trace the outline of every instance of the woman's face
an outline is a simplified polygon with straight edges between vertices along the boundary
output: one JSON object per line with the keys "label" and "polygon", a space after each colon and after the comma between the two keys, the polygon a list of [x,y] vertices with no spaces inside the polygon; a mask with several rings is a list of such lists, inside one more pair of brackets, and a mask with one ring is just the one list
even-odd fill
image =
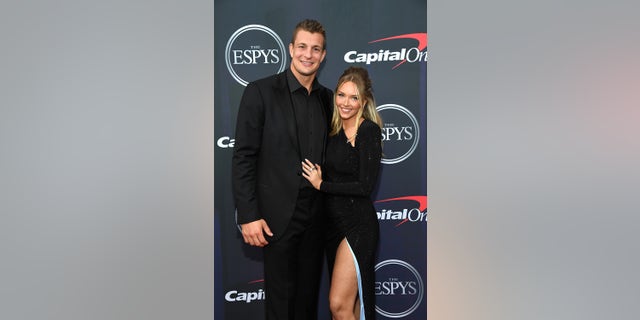
{"label": "woman's face", "polygon": [[336,95],[335,102],[338,108],[339,114],[343,121],[353,119],[357,115],[359,111],[362,106],[358,93],[356,85],[352,81],[347,81],[340,86],[337,90]]}

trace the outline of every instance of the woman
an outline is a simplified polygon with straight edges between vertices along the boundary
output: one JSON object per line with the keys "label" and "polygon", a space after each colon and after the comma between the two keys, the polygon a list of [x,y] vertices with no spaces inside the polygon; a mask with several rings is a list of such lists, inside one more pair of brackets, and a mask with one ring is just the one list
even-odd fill
{"label": "woman", "polygon": [[375,255],[379,233],[379,226],[374,206],[370,197],[378,178],[382,153],[381,138],[381,120],[376,108],[370,80],[366,69],[358,67],[350,67],[340,76],[334,95],[334,110],[326,152],[326,159],[323,170],[319,165],[306,160],[302,163],[303,175],[317,189],[326,193],[326,203],[330,221],[329,243],[327,251],[331,281],[329,302],[333,319],[375,319],[374,271]]}

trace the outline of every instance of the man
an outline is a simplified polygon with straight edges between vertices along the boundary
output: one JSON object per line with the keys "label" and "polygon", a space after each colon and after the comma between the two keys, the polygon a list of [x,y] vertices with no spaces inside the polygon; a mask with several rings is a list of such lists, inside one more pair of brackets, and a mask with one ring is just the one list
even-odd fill
{"label": "man", "polygon": [[295,27],[289,49],[291,60],[290,67],[283,72],[248,84],[243,94],[238,112],[232,170],[233,191],[237,209],[237,221],[241,226],[244,243],[264,248],[264,263],[266,320],[289,319],[308,320],[317,318],[317,304],[323,257],[324,221],[322,210],[322,196],[301,174],[301,163],[305,158],[314,163],[322,163],[329,121],[332,110],[332,92],[318,83],[316,77],[318,70],[326,55],[324,27],[316,20],[304,20]]}

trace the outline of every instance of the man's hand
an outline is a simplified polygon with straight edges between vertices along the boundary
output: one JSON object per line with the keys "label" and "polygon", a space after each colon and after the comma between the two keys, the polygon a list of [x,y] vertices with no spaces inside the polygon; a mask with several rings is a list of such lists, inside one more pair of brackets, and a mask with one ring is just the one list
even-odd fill
{"label": "man's hand", "polygon": [[244,242],[252,246],[265,247],[268,243],[264,237],[264,233],[270,236],[274,236],[273,235],[264,219],[260,219],[246,224],[241,224],[242,235],[244,239]]}

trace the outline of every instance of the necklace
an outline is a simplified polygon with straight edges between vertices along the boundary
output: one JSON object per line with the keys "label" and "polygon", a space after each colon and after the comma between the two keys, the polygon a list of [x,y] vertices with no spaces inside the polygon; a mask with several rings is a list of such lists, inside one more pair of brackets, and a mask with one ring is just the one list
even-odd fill
{"label": "necklace", "polygon": [[351,137],[347,136],[345,131],[345,135],[347,138],[347,143],[351,143],[352,139],[353,141],[357,135],[357,130]]}
{"label": "necklace", "polygon": [[351,136],[347,135],[347,134],[344,122],[343,125],[343,129],[345,136],[347,139],[347,143],[354,145],[355,143],[355,138],[357,137],[358,129],[358,124],[362,121],[358,121],[354,127],[354,132]]}

